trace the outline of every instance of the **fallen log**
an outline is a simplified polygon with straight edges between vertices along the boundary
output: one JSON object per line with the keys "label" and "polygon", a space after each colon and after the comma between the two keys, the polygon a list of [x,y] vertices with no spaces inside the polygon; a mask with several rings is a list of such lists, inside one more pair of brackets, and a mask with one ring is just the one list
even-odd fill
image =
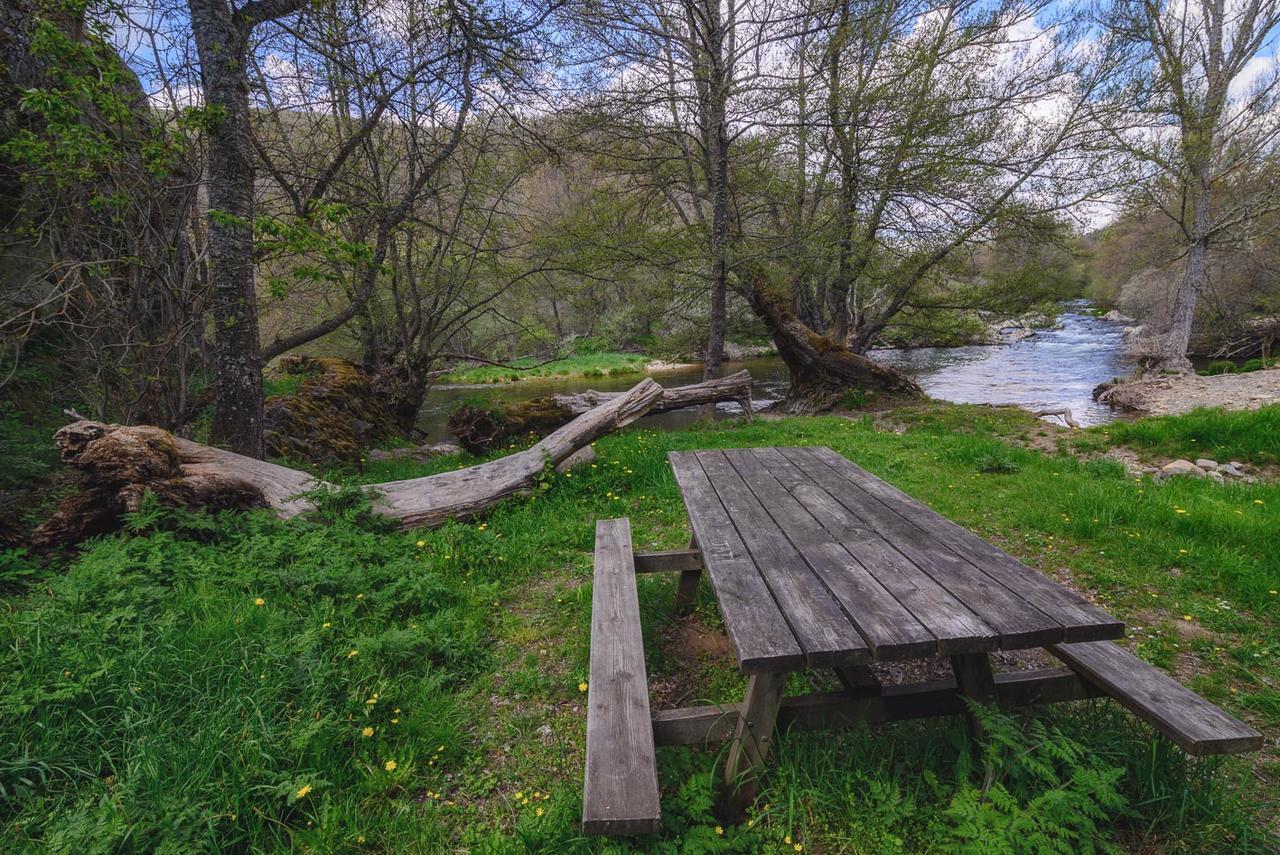
{"label": "fallen log", "polygon": [[[288,519],[313,508],[307,492],[333,487],[307,473],[186,440],[151,426],[125,426],[80,420],[59,430],[54,437],[63,460],[82,471],[82,490],[64,502],[57,513],[37,530],[32,544],[42,550],[68,545],[84,537],[117,529],[125,512],[137,509],[147,492],[164,502],[185,507],[219,509],[265,507]],[[532,489],[541,475],[608,433],[628,425],[649,412],[664,394],[661,385],[647,379],[584,413],[524,451],[467,468],[418,478],[365,486],[375,512],[398,522],[403,527],[434,527],[450,519],[467,519],[501,500]]]}
{"label": "fallen log", "polygon": [[1038,410],[1032,414],[1038,417],[1049,417],[1054,416],[1061,417],[1067,426],[1078,429],[1080,425],[1073,417],[1072,411],[1068,408],[1062,407],[1057,408],[1050,408]]}
{"label": "fallen log", "polygon": [[[500,447],[510,439],[530,433],[540,433],[554,429],[600,405],[627,393],[590,390],[574,394],[555,394],[519,402],[460,407],[451,414],[447,423],[447,430],[457,438],[464,448],[474,454],[483,454]],[[750,373],[744,370],[729,376],[684,386],[663,389],[661,397],[649,410],[650,414],[729,401],[738,402],[749,419],[752,414]]]}

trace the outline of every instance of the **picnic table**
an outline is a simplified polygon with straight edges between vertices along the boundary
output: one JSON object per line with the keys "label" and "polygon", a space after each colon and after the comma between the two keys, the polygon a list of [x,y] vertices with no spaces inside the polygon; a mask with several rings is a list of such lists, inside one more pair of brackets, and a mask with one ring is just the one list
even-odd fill
{"label": "picnic table", "polygon": [[[693,531],[689,550],[636,554],[626,519],[597,523],[584,792],[584,832],[591,834],[644,833],[661,827],[654,746],[729,743],[719,810],[730,821],[753,800],[778,727],[820,728],[969,713],[964,698],[1003,708],[1111,696],[1195,756],[1259,749],[1261,735],[1110,641],[1125,635],[1120,620],[825,447],[733,449],[670,453],[669,457]],[[676,609],[690,612],[703,573],[712,586],[738,666],[750,678],[742,703],[650,712],[635,575],[663,571],[678,572]],[[870,663],[948,657],[952,678],[904,685],[880,685]],[[994,674],[991,651],[1045,648],[1067,667]],[[844,690],[784,698],[789,675],[808,669],[829,669]]]}

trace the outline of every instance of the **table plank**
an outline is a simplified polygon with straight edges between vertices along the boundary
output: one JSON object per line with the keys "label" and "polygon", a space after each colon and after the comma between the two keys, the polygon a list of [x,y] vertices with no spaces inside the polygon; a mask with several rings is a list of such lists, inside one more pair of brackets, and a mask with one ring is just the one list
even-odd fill
{"label": "table plank", "polygon": [[757,455],[793,496],[823,527],[844,550],[873,576],[876,581],[933,634],[937,642],[937,652],[944,655],[990,651],[997,647],[998,633],[984,623],[948,591],[926,574],[803,472],[775,448],[755,450]]}
{"label": "table plank", "polygon": [[804,656],[800,647],[702,467],[693,452],[670,452],[668,456],[727,630],[743,673],[794,670],[804,667]]}
{"label": "table plank", "polygon": [[1124,625],[1077,593],[1059,584],[946,518],[889,484],[862,469],[829,448],[816,448],[812,453],[859,487],[923,531],[994,578],[1022,599],[1055,618],[1063,626],[1065,641],[1070,642],[1118,638],[1124,635]]}
{"label": "table plank", "polygon": [[1021,598],[977,567],[956,554],[852,482],[810,448],[784,448],[779,451],[825,489],[851,512],[873,527],[889,542],[936,582],[962,602],[987,625],[999,633],[999,646],[1008,649],[1044,646],[1061,641],[1064,636],[1063,627],[1057,620]]}
{"label": "table plank", "polygon": [[753,450],[725,451],[726,457],[756,496],[770,495],[766,509],[809,566],[840,604],[845,614],[867,643],[876,659],[911,658],[930,655],[939,651],[938,639],[859,562],[794,498],[784,488]]}
{"label": "table plank", "polygon": [[[808,664],[815,667],[862,663],[872,660],[870,648],[823,583],[813,572],[733,466],[722,451],[699,451],[696,455],[755,562],[761,569],[775,601],[803,650]],[[775,498],[766,496],[764,500],[772,504]]]}

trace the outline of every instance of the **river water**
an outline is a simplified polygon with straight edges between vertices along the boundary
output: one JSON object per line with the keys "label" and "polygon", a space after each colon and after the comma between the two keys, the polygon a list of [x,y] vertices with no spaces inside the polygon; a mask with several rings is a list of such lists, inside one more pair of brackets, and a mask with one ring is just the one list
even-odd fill
{"label": "river water", "polygon": [[[870,355],[911,373],[931,397],[961,403],[1017,405],[1030,410],[1067,407],[1082,424],[1108,423],[1119,415],[1114,410],[1091,400],[1092,389],[1098,384],[1132,370],[1123,355],[1122,325],[1090,315],[1082,305],[1073,305],[1059,317],[1058,328],[1038,331],[1028,338],[1006,345],[874,350]],[[455,385],[435,387],[428,396],[418,422],[433,441],[445,439],[444,421],[457,400],[480,397],[497,400],[520,400],[561,392],[577,392],[589,389],[608,391],[627,389],[638,381],[638,374],[591,378],[545,378],[498,385]],[[777,356],[724,363],[725,374],[746,368],[753,376],[753,402],[758,409],[784,396],[788,379],[785,367]],[[662,385],[673,386],[701,381],[701,365],[651,375]],[[697,418],[696,410],[683,410],[647,417],[646,424],[671,426],[690,423]],[[722,404],[718,411],[727,415],[741,411],[737,404]]]}

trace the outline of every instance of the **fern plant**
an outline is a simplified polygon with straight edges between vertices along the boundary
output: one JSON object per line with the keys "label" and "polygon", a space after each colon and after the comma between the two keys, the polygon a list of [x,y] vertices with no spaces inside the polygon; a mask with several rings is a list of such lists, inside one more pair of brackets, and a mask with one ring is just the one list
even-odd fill
{"label": "fern plant", "polygon": [[954,845],[953,852],[977,855],[1026,855],[1046,853],[1085,855],[1120,852],[1108,839],[1105,831],[1113,819],[1122,814],[1127,803],[1119,788],[1125,770],[1107,765],[1084,746],[1044,722],[1034,719],[1023,724],[994,710],[971,705],[984,731],[980,760],[981,784],[961,780],[942,817]]}

